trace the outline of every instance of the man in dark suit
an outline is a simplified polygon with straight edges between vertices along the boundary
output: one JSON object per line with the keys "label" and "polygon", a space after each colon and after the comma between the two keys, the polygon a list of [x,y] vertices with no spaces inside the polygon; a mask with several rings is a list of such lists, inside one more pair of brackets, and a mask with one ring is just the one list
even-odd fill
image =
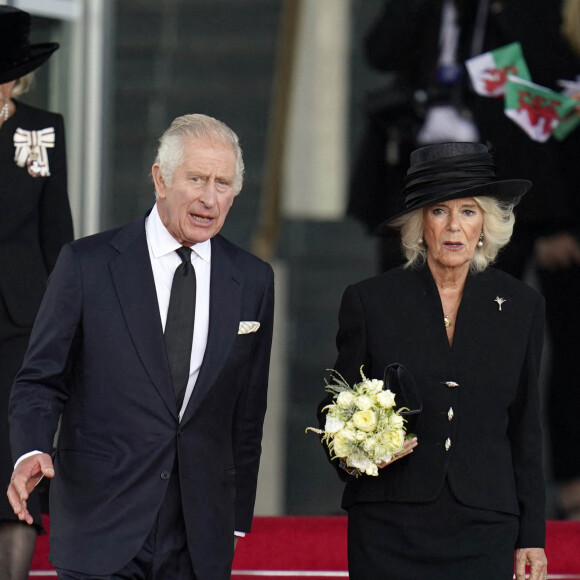
{"label": "man in dark suit", "polygon": [[[65,246],[53,272],[33,332],[29,350],[12,392],[10,417],[12,450],[16,465],[8,492],[10,502],[22,521],[31,521],[25,502],[40,477],[51,477],[51,560],[62,579],[139,578],[218,580],[230,578],[235,536],[250,530],[255,497],[266,397],[273,319],[273,274],[270,266],[217,235],[242,184],[243,162],[237,136],[225,124],[205,115],[187,115],[176,119],[162,137],[152,172],[157,202],[148,216],[119,229],[82,239]],[[183,338],[168,337],[190,316],[195,319]],[[59,417],[61,421],[54,466],[50,454]],[[185,351],[185,378],[179,379],[179,368]],[[177,312],[174,301],[179,287],[182,301]],[[182,285],[193,276],[194,288]]]}

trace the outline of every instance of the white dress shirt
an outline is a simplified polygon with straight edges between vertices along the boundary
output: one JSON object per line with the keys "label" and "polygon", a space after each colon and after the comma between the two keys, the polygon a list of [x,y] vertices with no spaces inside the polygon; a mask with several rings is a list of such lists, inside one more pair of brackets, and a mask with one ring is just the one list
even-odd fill
{"label": "white dress shirt", "polygon": [[[180,421],[188,403],[197,379],[206,349],[209,323],[210,289],[211,255],[211,241],[207,241],[192,245],[191,260],[196,276],[196,300],[194,329],[189,378],[186,389],[183,403],[179,413]],[[176,251],[181,245],[166,229],[161,220],[155,205],[147,219],[145,225],[147,241],[156,290],[162,326],[165,330],[171,288],[174,274],[177,267],[181,264],[181,260]]]}

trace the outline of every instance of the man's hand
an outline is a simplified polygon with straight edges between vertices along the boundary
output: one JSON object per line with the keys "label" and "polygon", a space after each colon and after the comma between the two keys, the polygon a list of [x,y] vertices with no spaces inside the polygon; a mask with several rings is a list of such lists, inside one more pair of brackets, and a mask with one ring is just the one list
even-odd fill
{"label": "man's hand", "polygon": [[52,460],[49,454],[43,453],[39,453],[26,458],[19,463],[13,472],[7,492],[8,499],[15,513],[21,521],[25,521],[29,525],[33,523],[33,519],[27,509],[27,500],[30,494],[43,476],[49,478],[54,477],[54,470]]}
{"label": "man's hand", "polygon": [[516,550],[516,580],[525,580],[526,578],[525,572],[526,566],[529,566],[530,570],[529,580],[545,580],[547,577],[547,560],[543,548],[523,548]]}

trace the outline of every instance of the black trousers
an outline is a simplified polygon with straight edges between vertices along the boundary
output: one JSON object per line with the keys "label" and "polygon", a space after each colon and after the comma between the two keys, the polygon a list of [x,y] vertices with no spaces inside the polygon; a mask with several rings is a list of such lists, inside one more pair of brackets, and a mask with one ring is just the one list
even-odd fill
{"label": "black trousers", "polygon": [[168,486],[167,492],[153,527],[144,544],[135,557],[124,567],[119,571],[109,575],[89,575],[67,570],[57,569],[59,579],[66,580],[196,580],[187,544],[187,539],[181,499],[178,469],[174,467]]}

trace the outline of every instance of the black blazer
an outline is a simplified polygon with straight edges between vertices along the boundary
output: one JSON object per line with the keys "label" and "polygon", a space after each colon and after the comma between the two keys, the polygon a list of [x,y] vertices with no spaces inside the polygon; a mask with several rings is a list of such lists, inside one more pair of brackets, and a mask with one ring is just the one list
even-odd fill
{"label": "black blazer", "polygon": [[[516,514],[520,517],[519,547],[543,546],[545,533],[544,512],[545,502],[541,458],[542,444],[537,383],[543,340],[544,301],[537,292],[509,275],[494,269],[468,277],[455,325],[453,348],[448,343],[438,291],[428,267],[415,270],[397,269],[349,287],[343,297],[337,343],[339,354],[335,367],[351,384],[360,380],[359,367],[364,364],[365,376],[382,379],[386,364],[401,363],[411,372],[420,390],[423,408],[415,428],[419,444],[412,454],[381,470],[378,477],[364,476],[348,481],[343,498],[343,508],[358,502],[381,501],[420,502],[435,500],[447,479],[457,499],[470,506]],[[505,299],[500,311],[496,297]],[[457,383],[457,387],[446,386],[449,381]],[[451,444],[447,451],[445,445],[447,438]]]}
{"label": "black blazer", "polygon": [[[188,541],[196,577],[202,580],[230,579],[234,530],[250,531],[254,505],[266,395],[273,319],[273,274],[270,266],[218,236],[212,240],[209,334],[205,356],[193,393],[181,422],[174,397],[143,219],[121,228],[79,240],[65,246],[52,275],[33,330],[29,350],[12,392],[10,415],[13,457],[34,449],[49,452],[60,414],[62,418],[51,491],[51,560],[54,566],[102,576],[120,569],[138,552],[154,523],[168,484],[168,477],[177,455]],[[239,335],[239,321],[258,321],[261,325],[257,332]]]}
{"label": "black blazer", "polygon": [[[34,108],[17,101],[15,114],[4,123],[0,132],[0,295],[13,322],[17,326],[31,328],[44,292],[48,275],[54,266],[62,245],[73,239],[73,227],[67,191],[66,158],[64,127],[61,115]],[[28,130],[41,130],[52,126],[55,131],[55,147],[47,149],[50,172],[50,177],[32,177],[26,168],[18,167],[14,161],[15,152],[13,136],[17,128]]]}

